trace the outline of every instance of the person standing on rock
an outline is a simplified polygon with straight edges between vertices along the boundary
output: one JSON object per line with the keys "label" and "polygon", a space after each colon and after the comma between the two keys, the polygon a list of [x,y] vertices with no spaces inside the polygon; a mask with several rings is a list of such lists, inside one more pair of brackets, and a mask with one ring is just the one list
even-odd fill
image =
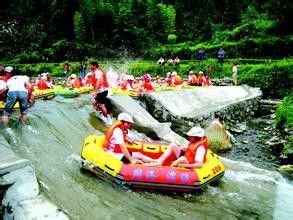
{"label": "person standing on rock", "polygon": [[187,134],[189,137],[189,144],[187,148],[182,148],[179,146],[173,143],[170,144],[167,149],[156,161],[154,165],[158,165],[160,166],[164,164],[172,155],[175,156],[176,161],[172,162],[171,167],[193,168],[198,167],[202,167],[203,163],[205,162],[205,158],[208,148],[208,143],[207,138],[205,135],[204,129],[200,127],[197,126],[192,128],[191,129]]}
{"label": "person standing on rock", "polygon": [[238,71],[237,66],[234,62],[232,69],[232,75],[233,83],[236,87],[237,85],[237,77]]}
{"label": "person standing on rock", "polygon": [[102,110],[101,111],[105,119],[106,124],[111,124],[112,120],[106,108],[106,106],[108,91],[109,86],[106,73],[100,68],[98,63],[96,62],[91,62],[90,65],[91,72],[94,74],[95,82],[93,98],[94,96],[94,98],[93,106],[96,111]]}
{"label": "person standing on rock", "polygon": [[7,81],[7,85],[8,91],[7,96],[4,113],[2,120],[4,125],[8,125],[9,121],[9,117],[11,114],[16,103],[17,102],[19,102],[20,109],[21,115],[21,119],[24,124],[27,122],[27,111],[30,103],[32,105],[34,101],[34,98],[32,94],[33,88],[29,81],[29,77],[25,75],[16,75],[16,74],[12,72],[12,77]]}

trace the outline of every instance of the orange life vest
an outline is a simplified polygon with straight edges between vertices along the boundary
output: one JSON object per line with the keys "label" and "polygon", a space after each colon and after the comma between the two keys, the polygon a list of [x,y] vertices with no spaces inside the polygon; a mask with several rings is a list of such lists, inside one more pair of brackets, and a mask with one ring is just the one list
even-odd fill
{"label": "orange life vest", "polygon": [[[118,120],[114,122],[108,129],[105,136],[105,141],[103,145],[105,151],[110,150],[110,140],[113,134],[113,132],[115,128],[119,128],[121,129],[123,133],[124,139],[126,141],[125,137],[126,139],[127,132],[124,128],[121,121]],[[114,148],[114,152],[116,153],[120,153],[122,152],[119,144],[116,144]]]}
{"label": "orange life vest", "polygon": [[74,80],[73,78],[73,83],[71,84],[71,88],[77,88],[77,89],[81,87],[81,83],[79,79],[75,78]]}
{"label": "orange life vest", "polygon": [[192,85],[194,85],[198,83],[198,79],[197,79],[196,75],[191,75],[189,78],[188,83]]}
{"label": "orange life vest", "polygon": [[37,84],[38,89],[43,90],[48,89],[48,87],[45,81],[45,80],[40,79]]}
{"label": "orange life vest", "polygon": [[[107,75],[106,72],[105,72],[100,68],[98,68],[96,69],[102,72],[102,80],[101,84],[104,88],[108,88],[109,86],[107,79]],[[100,88],[96,88],[96,86],[93,88],[98,89]],[[97,82],[97,79],[96,80]]]}
{"label": "orange life vest", "polygon": [[195,143],[189,144],[189,145],[184,155],[184,157],[188,160],[190,164],[195,163],[195,158],[196,152],[199,146],[204,146],[206,150],[204,157],[204,163],[206,159],[206,155],[208,147],[207,137],[205,136],[200,139],[202,140],[200,140]]}
{"label": "orange life vest", "polygon": [[200,75],[198,78],[198,81],[201,83],[206,83],[206,79],[205,79],[204,75]]}
{"label": "orange life vest", "polygon": [[177,75],[175,76],[174,77],[174,85],[179,85],[183,84],[183,80],[181,76]]}

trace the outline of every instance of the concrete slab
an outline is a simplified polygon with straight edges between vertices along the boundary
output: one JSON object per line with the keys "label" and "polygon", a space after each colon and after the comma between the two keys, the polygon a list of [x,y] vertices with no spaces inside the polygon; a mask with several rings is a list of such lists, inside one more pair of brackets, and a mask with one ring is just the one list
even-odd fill
{"label": "concrete slab", "polygon": [[27,159],[22,159],[16,156],[13,151],[9,149],[1,144],[0,145],[0,175],[2,175],[8,173],[12,171],[26,166],[30,164],[30,161],[26,160]]}
{"label": "concrete slab", "polygon": [[262,94],[259,89],[246,86],[214,86],[210,87],[199,87],[195,89],[183,89],[175,91],[167,91],[155,93],[151,93],[149,96],[154,97],[152,98],[161,103],[165,109],[175,116],[192,118],[205,114],[216,111],[234,103],[240,102],[246,100],[254,98]]}

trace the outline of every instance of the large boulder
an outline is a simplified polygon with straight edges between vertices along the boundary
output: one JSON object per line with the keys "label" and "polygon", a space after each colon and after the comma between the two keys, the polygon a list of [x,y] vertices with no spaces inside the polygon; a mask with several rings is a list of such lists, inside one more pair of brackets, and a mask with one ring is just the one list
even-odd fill
{"label": "large boulder", "polygon": [[293,165],[282,165],[284,166],[280,166],[278,170],[283,174],[291,178],[293,178]]}
{"label": "large boulder", "polygon": [[219,121],[215,120],[210,123],[210,124],[205,130],[207,138],[208,138],[209,147],[212,151],[216,152],[227,151],[225,150],[230,150],[232,146],[230,137],[229,135],[222,124]]}

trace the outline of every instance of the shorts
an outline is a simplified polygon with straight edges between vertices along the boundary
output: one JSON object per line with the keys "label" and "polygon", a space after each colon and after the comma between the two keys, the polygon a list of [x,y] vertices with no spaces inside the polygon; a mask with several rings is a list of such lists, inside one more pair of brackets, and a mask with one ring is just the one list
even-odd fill
{"label": "shorts", "polygon": [[11,91],[13,92],[8,92],[8,93],[5,106],[4,115],[6,116],[10,116],[13,110],[13,108],[15,104],[18,100],[20,108],[21,115],[22,114],[26,114],[28,109],[28,93],[24,91]]}
{"label": "shorts", "polygon": [[96,97],[95,98],[96,102],[99,104],[106,104],[107,100],[108,90],[104,91],[100,93],[97,93]]}
{"label": "shorts", "polygon": [[[128,164],[132,163],[126,158],[128,157],[124,156],[123,156],[121,159],[122,162]],[[132,157],[132,152],[130,152],[129,153]]]}

